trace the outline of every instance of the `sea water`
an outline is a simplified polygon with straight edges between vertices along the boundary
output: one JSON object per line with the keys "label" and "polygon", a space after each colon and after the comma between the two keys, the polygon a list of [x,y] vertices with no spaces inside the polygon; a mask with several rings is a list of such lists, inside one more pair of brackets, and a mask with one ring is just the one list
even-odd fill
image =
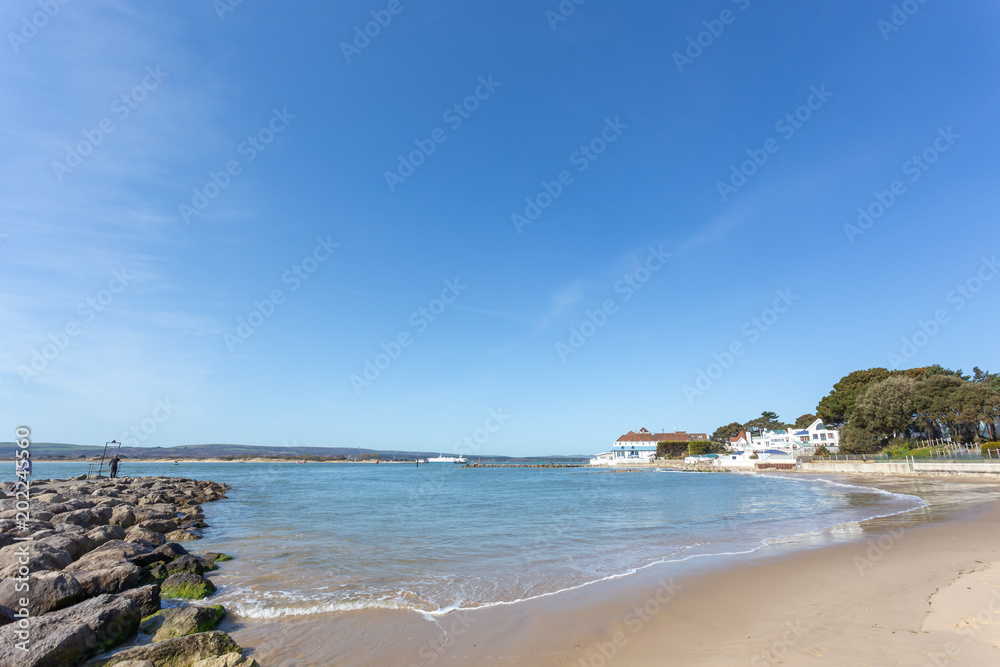
{"label": "sea water", "polygon": [[[236,557],[212,577],[221,592],[212,599],[243,617],[261,619],[367,609],[411,610],[432,617],[454,610],[510,604],[630,574],[658,563],[679,563],[754,552],[768,544],[838,526],[913,510],[926,504],[915,496],[803,477],[742,474],[699,474],[659,471],[623,472],[586,468],[467,468],[453,464],[233,463],[184,463],[177,465],[125,461],[122,475],[167,475],[225,482],[232,486],[227,499],[206,504],[205,540],[187,544],[198,552],[221,551]],[[81,473],[84,463],[36,463],[34,477],[67,477]]]}

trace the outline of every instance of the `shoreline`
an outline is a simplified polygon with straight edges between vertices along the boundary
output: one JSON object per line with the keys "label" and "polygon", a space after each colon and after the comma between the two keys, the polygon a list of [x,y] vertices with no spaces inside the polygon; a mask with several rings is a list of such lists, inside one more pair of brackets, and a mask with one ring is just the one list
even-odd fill
{"label": "shoreline", "polygon": [[[825,655],[827,664],[919,664],[909,635],[922,632],[911,610],[984,560],[999,577],[1000,537],[982,537],[1000,521],[1000,483],[978,476],[874,478],[866,473],[867,485],[894,493],[911,493],[930,503],[927,507],[846,527],[767,546],[750,554],[703,559],[678,576],[669,574],[671,563],[661,563],[631,574],[520,602],[427,617],[411,611],[370,610],[261,619],[235,618],[227,630],[265,664],[297,659],[300,664],[378,664],[395,665],[531,663],[541,665],[661,665],[666,654],[677,664],[778,664],[778,657],[766,651],[774,645],[795,665]],[[980,641],[963,646],[964,656],[982,656],[988,665],[998,649]],[[351,637],[351,647],[329,647],[317,638],[328,635],[334,620],[339,632]],[[858,604],[877,611],[878,622],[872,628],[856,627]],[[878,627],[906,628],[907,641],[896,645],[886,641]],[[834,649],[815,643],[838,627],[851,641],[833,641]],[[933,653],[934,639],[953,639],[946,629],[918,643],[926,653]],[[858,475],[813,475],[818,479],[858,485]],[[838,613],[820,614],[834,596],[841,602]],[[943,536],[954,536],[955,549],[942,553]],[[934,608],[942,619],[953,613],[953,605]],[[798,619],[797,634],[789,635],[788,619]],[[872,562],[859,575],[856,558]],[[976,629],[975,637],[992,637],[988,631]],[[975,607],[976,602],[962,601],[957,607]],[[975,618],[978,607],[962,612]],[[859,663],[859,656],[882,657]]]}
{"label": "shoreline", "polygon": [[[972,506],[950,505],[932,499],[927,507],[858,524],[861,534],[794,545],[777,545],[725,564],[705,562],[703,570],[671,579],[664,568],[641,573],[603,591],[596,601],[576,597],[526,610],[534,622],[503,624],[500,618],[481,618],[493,637],[520,631],[523,645],[539,665],[594,664],[614,660],[627,665],[659,665],[666,654],[677,664],[802,664],[823,656],[825,664],[922,664],[939,643],[928,638],[916,649],[911,634],[920,631],[923,611],[917,603],[957,580],[989,552],[993,569],[1000,558],[1000,535],[982,541],[983,526],[994,526],[1000,518],[1000,500],[994,499]],[[472,636],[457,639],[454,648],[496,650],[492,637]],[[559,633],[559,624],[542,620],[566,615],[568,606],[574,627],[590,630]],[[961,539],[960,546],[930,555],[933,545],[947,544],[943,538]],[[906,481],[871,485],[895,493]],[[983,661],[972,660],[970,664],[994,664],[982,650]],[[904,638],[896,646],[883,633]],[[979,606],[963,611],[975,617]],[[544,640],[537,628],[546,627]]]}

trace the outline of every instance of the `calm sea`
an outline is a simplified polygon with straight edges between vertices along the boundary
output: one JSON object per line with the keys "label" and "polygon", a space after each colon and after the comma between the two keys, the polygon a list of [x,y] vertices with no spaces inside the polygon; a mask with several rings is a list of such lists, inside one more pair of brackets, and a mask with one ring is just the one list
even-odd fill
{"label": "calm sea", "polygon": [[[125,461],[121,474],[180,476],[226,482],[233,487],[228,499],[204,506],[211,527],[196,551],[219,550],[237,557],[212,577],[222,592],[214,599],[250,619],[376,608],[407,609],[434,616],[452,610],[511,603],[629,574],[654,564],[754,552],[768,543],[924,506],[915,496],[797,477],[667,472],[616,473],[589,469],[468,469],[453,465],[349,464],[144,464]],[[67,477],[84,471],[83,464],[36,463],[34,477]]]}

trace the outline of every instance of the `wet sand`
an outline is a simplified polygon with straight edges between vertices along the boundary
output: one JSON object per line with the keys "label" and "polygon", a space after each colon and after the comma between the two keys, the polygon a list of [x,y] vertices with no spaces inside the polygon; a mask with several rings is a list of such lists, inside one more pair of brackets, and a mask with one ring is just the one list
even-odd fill
{"label": "wet sand", "polygon": [[452,613],[429,620],[412,612],[373,610],[256,621],[230,620],[225,628],[265,666],[350,665],[626,665],[993,665],[1000,662],[1000,481],[991,478],[959,477],[880,478],[824,476],[829,479],[917,495],[932,503],[927,508],[770,546],[754,554],[654,566],[635,575],[513,605]]}

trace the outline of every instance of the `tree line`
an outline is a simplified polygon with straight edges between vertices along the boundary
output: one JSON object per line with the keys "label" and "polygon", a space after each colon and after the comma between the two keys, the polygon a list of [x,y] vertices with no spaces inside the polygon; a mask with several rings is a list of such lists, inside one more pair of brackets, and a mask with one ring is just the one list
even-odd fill
{"label": "tree line", "polygon": [[815,414],[802,415],[792,424],[782,422],[776,413],[768,411],[745,423],[734,422],[718,428],[712,435],[712,441],[725,443],[743,431],[758,434],[764,430],[807,428],[817,417],[829,428],[839,428],[841,433],[841,450],[848,453],[875,453],[889,447],[900,447],[909,441],[948,438],[960,443],[978,443],[997,440],[997,424],[1000,419],[1000,374],[986,372],[975,366],[971,375],[937,365],[903,370],[876,368],[853,371],[839,380],[828,394],[819,401]]}

